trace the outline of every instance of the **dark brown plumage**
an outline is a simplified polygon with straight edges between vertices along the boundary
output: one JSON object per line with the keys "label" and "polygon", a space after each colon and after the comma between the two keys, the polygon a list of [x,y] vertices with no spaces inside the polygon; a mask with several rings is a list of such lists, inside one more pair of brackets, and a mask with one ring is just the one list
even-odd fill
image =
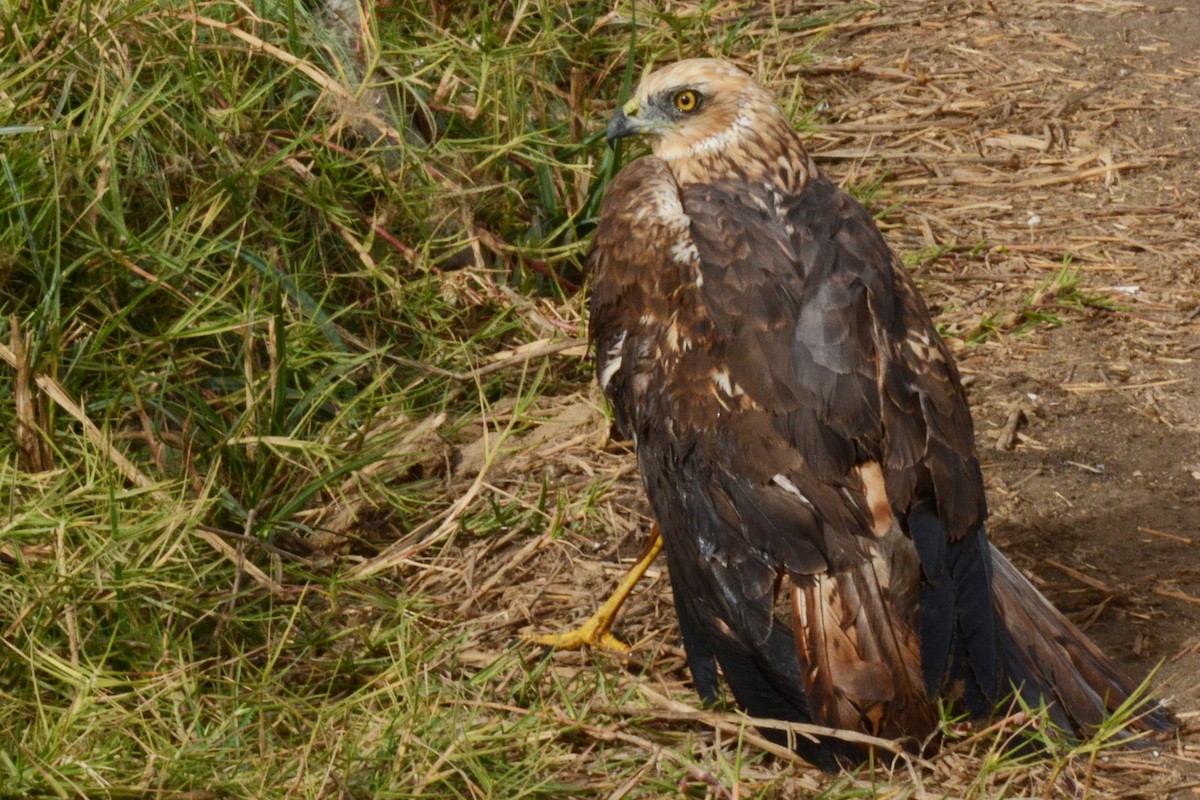
{"label": "dark brown plumage", "polygon": [[[976,716],[989,713],[1015,687],[1027,703],[1051,702],[1054,720],[1082,735],[1128,698],[1132,684],[1114,664],[1052,607],[986,539],[985,500],[969,410],[956,368],[917,292],[862,206],[818,173],[784,114],[766,91],[728,62],[684,61],[648,76],[609,127],[610,138],[648,133],[655,155],[629,163],[608,188],[589,261],[592,284],[591,331],[597,374],[620,430],[635,440],[640,471],[665,544],[673,592],[690,668],[702,697],[715,699],[719,664],[738,701],[751,715],[817,723],[920,742],[935,731],[937,698],[955,701]],[[863,754],[847,743],[800,744],[808,758],[826,767]],[[1147,703],[1137,728],[1166,729],[1170,720],[1156,703]],[[792,608],[790,622],[777,614],[781,598]]]}

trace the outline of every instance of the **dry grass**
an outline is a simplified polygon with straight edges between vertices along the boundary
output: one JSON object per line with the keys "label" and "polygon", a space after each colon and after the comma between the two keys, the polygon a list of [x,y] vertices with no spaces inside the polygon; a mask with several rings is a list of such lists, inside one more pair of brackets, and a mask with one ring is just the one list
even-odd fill
{"label": "dry grass", "polygon": [[873,208],[926,290],[970,374],[1023,334],[1108,314],[1166,328],[1200,301],[1193,281],[1118,291],[1155,253],[1195,254],[1195,226],[1147,201],[1107,203],[1105,191],[1168,164],[1167,143],[1125,141],[1108,129],[1130,109],[1188,115],[1123,83],[1099,94],[1069,79],[1074,42],[1034,16],[1018,25],[906,2],[891,9],[718,2],[636,6],[581,3],[422,4],[398,0],[364,17],[338,17],[286,3],[32,2],[0,16],[0,215],[0,303],[8,343],[0,348],[0,454],[0,697],[0,795],[73,797],[847,797],[1155,796],[1195,780],[1194,745],[1115,751],[1102,741],[1022,759],[1001,747],[1009,728],[960,733],[939,755],[826,777],[769,745],[732,709],[698,709],[688,683],[663,573],[656,571],[622,616],[620,633],[638,645],[631,660],[530,651],[516,634],[559,627],[591,611],[649,526],[631,455],[613,444],[583,350],[582,255],[613,160],[599,138],[603,118],[648,62],[698,55],[741,57],[812,130],[816,154]]}

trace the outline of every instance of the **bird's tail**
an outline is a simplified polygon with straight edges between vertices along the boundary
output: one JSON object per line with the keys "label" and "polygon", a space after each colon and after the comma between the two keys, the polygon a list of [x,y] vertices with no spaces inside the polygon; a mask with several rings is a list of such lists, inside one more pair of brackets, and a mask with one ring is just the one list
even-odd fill
{"label": "bird's tail", "polygon": [[889,587],[897,583],[891,576],[893,564],[879,556],[832,575],[824,574],[812,576],[793,587],[794,628],[804,679],[804,690],[817,723],[889,738],[910,738],[921,744],[937,727],[937,711],[928,696],[921,672],[920,645],[913,614],[903,605],[915,608],[915,592],[909,603],[899,603]]}
{"label": "bird's tail", "polygon": [[[1023,702],[1033,707],[1045,704],[1055,725],[1082,738],[1095,734],[1105,721],[1135,696],[1135,687],[1126,674],[1043,596],[1001,552],[991,547],[994,601],[997,617],[1001,624],[998,633],[1002,666]],[[1120,735],[1127,737],[1141,731],[1166,731],[1173,727],[1169,712],[1155,699],[1141,698],[1135,701],[1130,721]]]}

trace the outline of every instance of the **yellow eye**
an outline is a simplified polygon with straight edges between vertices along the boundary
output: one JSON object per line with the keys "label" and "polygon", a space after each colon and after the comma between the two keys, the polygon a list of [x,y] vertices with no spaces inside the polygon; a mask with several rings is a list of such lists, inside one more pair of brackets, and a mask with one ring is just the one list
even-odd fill
{"label": "yellow eye", "polygon": [[685,113],[689,113],[695,110],[699,103],[699,96],[695,91],[689,90],[683,90],[674,95],[673,101],[676,108],[680,111]]}

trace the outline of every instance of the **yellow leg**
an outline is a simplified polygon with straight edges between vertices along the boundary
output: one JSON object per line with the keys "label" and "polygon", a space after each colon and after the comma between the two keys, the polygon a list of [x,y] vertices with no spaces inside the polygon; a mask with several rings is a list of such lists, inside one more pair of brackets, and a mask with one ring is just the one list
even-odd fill
{"label": "yellow leg", "polygon": [[663,543],[657,524],[655,525],[646,546],[638,560],[623,578],[607,601],[587,620],[580,626],[571,630],[549,635],[524,635],[525,639],[534,643],[567,650],[578,650],[585,646],[597,647],[623,654],[630,653],[631,647],[615,638],[610,632],[617,613],[641,578],[662,549]]}

